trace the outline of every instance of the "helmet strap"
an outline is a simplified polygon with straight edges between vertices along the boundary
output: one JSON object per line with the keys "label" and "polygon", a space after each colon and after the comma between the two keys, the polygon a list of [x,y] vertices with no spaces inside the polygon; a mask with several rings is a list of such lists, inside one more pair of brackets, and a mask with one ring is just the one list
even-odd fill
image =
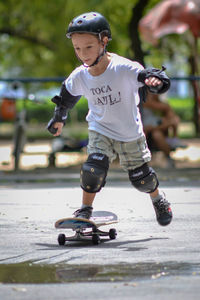
{"label": "helmet strap", "polygon": [[105,46],[101,54],[99,54],[95,61],[90,65],[89,66],[84,64],[82,65],[87,68],[89,67],[92,67],[98,64],[99,62],[102,58],[106,52]]}

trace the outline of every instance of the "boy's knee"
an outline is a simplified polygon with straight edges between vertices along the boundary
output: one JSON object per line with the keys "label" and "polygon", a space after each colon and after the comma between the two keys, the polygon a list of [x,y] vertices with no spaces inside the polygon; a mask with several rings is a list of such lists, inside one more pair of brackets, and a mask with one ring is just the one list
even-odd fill
{"label": "boy's knee", "polygon": [[150,167],[149,167],[147,163],[146,163],[141,166],[133,170],[129,170],[129,178],[133,186],[141,192],[150,193],[154,192],[157,188],[159,184],[155,171]]}
{"label": "boy's knee", "polygon": [[107,175],[107,173],[109,166],[109,160],[107,156],[103,154],[99,153],[94,153],[89,155],[87,161],[82,165],[81,172],[81,186],[83,190],[89,193],[94,193],[99,192],[106,182],[105,180]]}

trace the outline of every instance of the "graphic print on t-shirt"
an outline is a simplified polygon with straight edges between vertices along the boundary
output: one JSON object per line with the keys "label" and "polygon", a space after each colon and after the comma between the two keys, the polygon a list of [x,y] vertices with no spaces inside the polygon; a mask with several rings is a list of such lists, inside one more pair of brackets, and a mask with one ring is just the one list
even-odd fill
{"label": "graphic print on t-shirt", "polygon": [[97,105],[101,106],[102,105],[113,105],[117,103],[121,102],[121,95],[120,90],[118,93],[114,93],[113,95],[111,87],[108,85],[104,85],[104,86],[93,88],[90,89],[91,92],[94,97],[95,95],[95,99],[94,104]]}

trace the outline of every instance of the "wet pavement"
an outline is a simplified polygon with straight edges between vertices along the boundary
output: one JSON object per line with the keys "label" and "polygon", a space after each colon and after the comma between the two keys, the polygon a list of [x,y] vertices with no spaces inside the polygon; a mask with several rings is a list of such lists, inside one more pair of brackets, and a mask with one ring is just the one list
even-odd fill
{"label": "wet pavement", "polygon": [[40,265],[28,262],[27,263],[13,264],[0,264],[0,279],[1,283],[24,284],[38,284],[61,283],[94,282],[113,282],[118,283],[122,282],[128,284],[132,282],[138,283],[142,280],[157,280],[166,277],[174,276],[178,278],[179,276],[192,277],[200,277],[200,263],[197,264],[180,262],[175,262],[155,263],[151,262],[132,264],[106,265],[74,265],[60,264]]}

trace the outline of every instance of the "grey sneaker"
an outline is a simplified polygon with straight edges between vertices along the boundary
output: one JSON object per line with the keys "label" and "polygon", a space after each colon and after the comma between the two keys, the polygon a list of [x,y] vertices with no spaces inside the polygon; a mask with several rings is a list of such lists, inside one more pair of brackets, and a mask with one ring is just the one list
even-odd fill
{"label": "grey sneaker", "polygon": [[170,203],[166,200],[165,194],[163,192],[163,196],[160,200],[154,201],[153,200],[153,204],[155,211],[157,220],[160,225],[164,226],[169,225],[172,219],[172,211],[170,207]]}
{"label": "grey sneaker", "polygon": [[84,208],[81,208],[77,210],[74,212],[74,216],[77,218],[90,219],[90,216],[91,218],[93,208],[89,206],[88,206]]}

